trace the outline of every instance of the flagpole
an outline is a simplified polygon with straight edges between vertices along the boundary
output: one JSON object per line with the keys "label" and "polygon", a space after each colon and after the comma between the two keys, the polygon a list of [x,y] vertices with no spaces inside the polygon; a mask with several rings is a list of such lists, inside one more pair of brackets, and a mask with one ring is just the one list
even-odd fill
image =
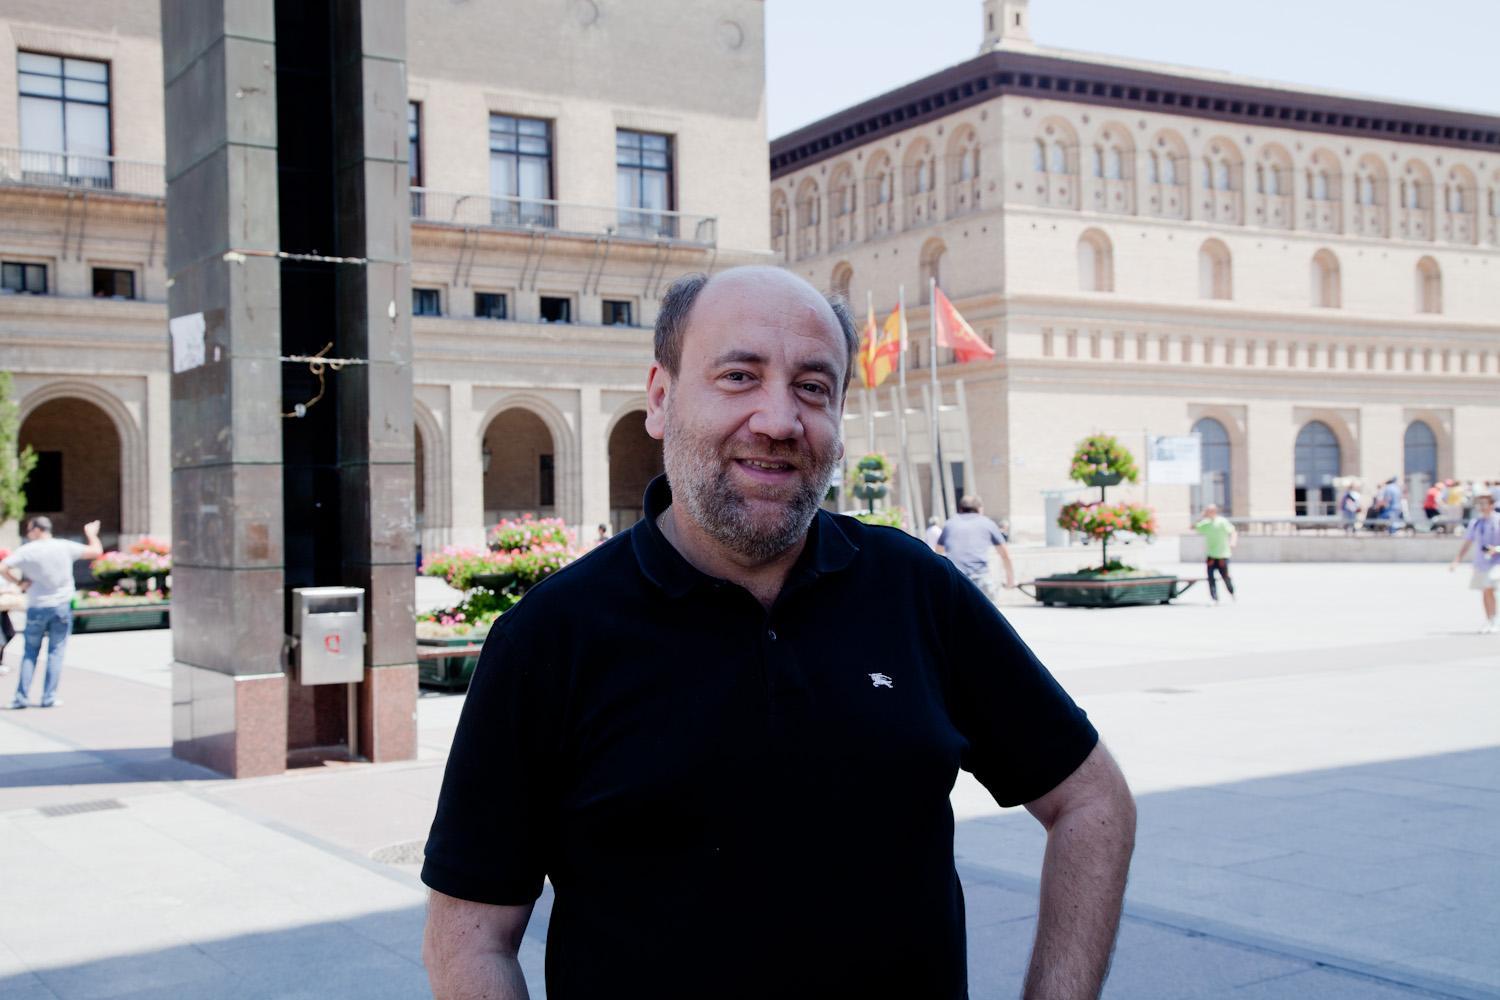
{"label": "flagpole", "polygon": [[941,454],[941,429],[939,421],[941,394],[937,371],[938,363],[936,278],[929,278],[929,325],[931,349],[929,362],[930,382],[930,417],[933,480],[934,512],[941,504],[945,516],[952,515],[952,490],[951,481]]}
{"label": "flagpole", "polygon": [[[868,450],[866,452],[872,454],[877,452],[875,415],[876,401],[876,394],[866,378],[864,400],[866,419]],[[874,315],[873,308],[873,291],[867,291],[867,328],[873,324]],[[869,346],[869,353],[873,356],[875,346],[874,342],[878,334],[876,329],[868,329],[872,343]]]}
{"label": "flagpole", "polygon": [[898,308],[900,319],[898,330],[900,341],[898,353],[898,383],[896,412],[897,420],[898,444],[900,450],[902,502],[912,519],[912,533],[920,538],[925,530],[925,521],[919,496],[912,482],[913,470],[911,465],[906,424],[907,397],[906,392],[906,378],[908,338],[904,300],[904,285],[898,285]]}

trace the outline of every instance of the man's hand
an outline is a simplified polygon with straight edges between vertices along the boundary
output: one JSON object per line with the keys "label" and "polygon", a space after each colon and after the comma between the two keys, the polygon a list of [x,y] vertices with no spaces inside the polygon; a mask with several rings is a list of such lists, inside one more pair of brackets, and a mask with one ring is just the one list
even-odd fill
{"label": "man's hand", "polygon": [[101,520],[96,519],[87,523],[83,526],[83,530],[86,537],[92,539],[97,538],[101,527]]}
{"label": "man's hand", "polygon": [[528,1000],[528,992],[517,955],[533,906],[501,906],[471,902],[433,891],[430,897],[422,953],[435,1000]]}
{"label": "man's hand", "polygon": [[1127,874],[1135,837],[1135,806],[1122,774],[1101,742],[1067,780],[1026,807],[1047,829],[1048,835],[1043,867],[1037,933],[1023,995],[1026,1000],[1082,1000],[1098,996],[1106,977],[1120,917]]}

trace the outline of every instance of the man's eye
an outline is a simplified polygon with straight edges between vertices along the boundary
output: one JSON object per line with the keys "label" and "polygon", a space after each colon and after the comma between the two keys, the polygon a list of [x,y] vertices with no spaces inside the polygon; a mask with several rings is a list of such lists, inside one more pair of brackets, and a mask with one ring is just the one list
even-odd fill
{"label": "man's eye", "polygon": [[724,378],[732,381],[741,382],[749,379],[749,374],[742,371],[734,371],[724,374]]}
{"label": "man's eye", "polygon": [[826,386],[815,382],[804,382],[801,387],[806,391],[821,394],[825,394],[829,391]]}

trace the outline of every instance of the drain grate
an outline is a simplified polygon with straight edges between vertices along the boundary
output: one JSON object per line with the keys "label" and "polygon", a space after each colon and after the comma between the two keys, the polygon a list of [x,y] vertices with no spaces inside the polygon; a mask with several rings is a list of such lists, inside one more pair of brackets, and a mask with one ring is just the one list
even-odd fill
{"label": "drain grate", "polygon": [[425,840],[415,840],[385,846],[372,851],[370,855],[371,859],[377,862],[396,865],[421,865],[424,860]]}
{"label": "drain grate", "polygon": [[125,808],[124,803],[117,799],[103,799],[39,807],[38,811],[43,815],[50,817],[58,817],[92,812],[105,811]]}

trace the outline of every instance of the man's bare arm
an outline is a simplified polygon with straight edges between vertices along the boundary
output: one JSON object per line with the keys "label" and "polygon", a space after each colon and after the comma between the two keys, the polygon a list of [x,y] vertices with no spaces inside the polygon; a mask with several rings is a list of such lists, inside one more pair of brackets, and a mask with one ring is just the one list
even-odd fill
{"label": "man's bare arm", "polygon": [[1038,928],[1023,995],[1026,1000],[1083,1000],[1097,997],[1106,977],[1118,927],[1135,832],[1135,806],[1123,776],[1102,742],[1062,784],[1026,807],[1049,831],[1042,873]]}
{"label": "man's bare arm", "polygon": [[434,891],[430,894],[422,954],[435,1000],[530,1000],[517,955],[533,906],[502,906],[471,902]]}
{"label": "man's bare arm", "polygon": [[85,551],[80,558],[95,559],[103,555],[103,548],[99,538],[99,532],[101,523],[98,519],[85,524],[83,529],[86,537]]}
{"label": "man's bare arm", "polygon": [[21,584],[24,579],[23,575],[18,571],[8,566],[0,566],[0,574],[2,574],[8,579],[17,584]]}
{"label": "man's bare arm", "polygon": [[1013,564],[1006,544],[1002,542],[995,545],[1003,567],[1005,578],[1005,587],[1010,588],[1016,587],[1016,579]]}

